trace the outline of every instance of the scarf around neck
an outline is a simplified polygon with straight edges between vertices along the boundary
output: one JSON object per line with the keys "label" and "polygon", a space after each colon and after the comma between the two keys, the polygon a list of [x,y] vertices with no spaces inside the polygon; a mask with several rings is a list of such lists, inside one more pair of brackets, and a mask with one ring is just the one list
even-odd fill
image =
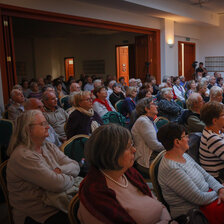
{"label": "scarf around neck", "polygon": [[[80,201],[82,202],[86,209],[100,221],[106,224],[120,223],[133,224],[137,224],[133,219],[117,200],[115,192],[111,189],[107,187],[106,180],[103,174],[96,168],[92,166],[89,171],[87,175],[80,185],[79,192]],[[144,181],[143,177],[133,168],[129,168],[125,173],[128,180],[145,195],[152,197],[151,192],[147,185]]]}
{"label": "scarf around neck", "polygon": [[88,111],[81,107],[75,107],[75,110],[77,110],[82,113],[86,114],[87,116],[92,117],[94,115],[94,111],[95,110],[91,109]]}
{"label": "scarf around neck", "polygon": [[96,102],[97,102],[105,106],[109,113],[109,111],[112,111],[112,109],[109,104],[107,100],[105,98],[105,101],[99,100],[101,99],[96,98],[93,102],[93,103]]}

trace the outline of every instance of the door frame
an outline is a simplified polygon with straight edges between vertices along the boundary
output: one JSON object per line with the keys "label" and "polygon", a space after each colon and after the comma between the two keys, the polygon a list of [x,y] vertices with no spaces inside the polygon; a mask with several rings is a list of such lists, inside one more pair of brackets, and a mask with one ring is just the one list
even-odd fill
{"label": "door frame", "polygon": [[182,74],[182,55],[181,46],[182,42],[184,44],[190,45],[194,47],[194,53],[193,51],[194,56],[194,60],[195,62],[196,54],[196,43],[183,41],[178,41],[178,76],[181,76]]}
{"label": "door frame", "polygon": [[64,60],[65,76],[65,77],[66,82],[69,78],[69,77],[70,76],[66,77],[66,64],[65,63],[66,59],[73,59],[73,68],[74,78],[75,76],[75,58],[73,57],[65,57]]}
{"label": "door frame", "polygon": [[[3,16],[7,16],[11,19],[13,17],[23,18],[30,19],[52,22],[62,23],[82,26],[99,28],[129,32],[139,33],[146,34],[154,34],[155,38],[155,46],[154,59],[155,63],[156,71],[155,75],[157,80],[160,81],[161,79],[161,68],[160,63],[161,65],[160,44],[160,30],[156,29],[143,27],[114,22],[88,18],[52,12],[39,10],[20,7],[3,4],[0,4],[0,16],[2,21]],[[5,63],[5,57],[2,49],[0,52],[0,58],[4,58],[0,62],[1,71],[2,75],[2,80],[7,77],[7,69]],[[5,104],[9,97],[9,94],[13,85],[16,84],[16,78],[14,81],[12,80],[10,85],[3,85],[3,90],[4,100]],[[12,41],[13,35],[10,39],[5,41],[0,41],[0,48],[3,49],[7,41]],[[15,64],[15,58],[13,58],[12,65]],[[16,74],[15,72],[15,77],[17,77]],[[14,54],[14,51],[11,53]]]}

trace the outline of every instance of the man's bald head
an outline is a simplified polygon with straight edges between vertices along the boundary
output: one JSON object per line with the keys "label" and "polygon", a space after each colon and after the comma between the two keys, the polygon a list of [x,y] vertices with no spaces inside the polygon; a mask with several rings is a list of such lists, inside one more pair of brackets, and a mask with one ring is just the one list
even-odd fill
{"label": "man's bald head", "polygon": [[39,99],[35,98],[29,98],[26,102],[24,106],[24,107],[26,111],[28,110],[32,110],[36,109],[41,111],[44,112],[45,110],[44,111],[44,106],[43,104]]}

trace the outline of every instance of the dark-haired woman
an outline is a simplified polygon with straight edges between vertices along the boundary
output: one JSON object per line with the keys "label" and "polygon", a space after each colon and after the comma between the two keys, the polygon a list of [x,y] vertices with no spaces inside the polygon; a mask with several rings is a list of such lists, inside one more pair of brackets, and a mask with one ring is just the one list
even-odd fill
{"label": "dark-haired woman", "polygon": [[94,89],[93,94],[95,95],[96,99],[94,99],[93,104],[93,110],[101,117],[107,113],[108,112],[112,111],[116,111],[115,109],[110,102],[106,99],[107,97],[107,91],[104,86],[99,86]]}
{"label": "dark-haired woman", "polygon": [[113,106],[114,108],[116,103],[117,102],[120,100],[126,99],[125,98],[125,97],[123,93],[119,84],[117,83],[115,83],[112,87],[113,92],[110,96],[109,99],[111,103]]}
{"label": "dark-haired woman", "polygon": [[175,218],[183,214],[185,214],[191,209],[199,207],[207,218],[210,224],[224,224],[224,186],[219,183],[215,178],[210,175],[187,154],[185,153],[189,147],[188,143],[189,139],[185,132],[184,127],[171,122],[160,128],[157,135],[159,140],[167,151],[161,161],[159,166],[158,179],[165,200],[169,205],[172,217]]}
{"label": "dark-haired woman", "polygon": [[136,223],[149,224],[149,223],[162,224],[168,223],[170,217],[166,208],[158,201],[153,197],[148,187],[139,173],[132,167],[134,162],[134,155],[136,151],[132,143],[130,131],[120,126],[113,124],[100,126],[90,137],[85,146],[85,153],[88,161],[92,167],[80,187],[79,195],[80,197],[80,204],[78,216],[82,224],[87,224],[91,223],[98,224],[127,223],[132,224]]}
{"label": "dark-haired woman", "polygon": [[206,125],[202,133],[201,141],[200,145],[199,154],[200,163],[203,168],[214,177],[222,183],[224,183],[224,138],[221,132],[224,126],[224,104],[217,102],[208,102],[202,107],[200,115],[202,120]]}

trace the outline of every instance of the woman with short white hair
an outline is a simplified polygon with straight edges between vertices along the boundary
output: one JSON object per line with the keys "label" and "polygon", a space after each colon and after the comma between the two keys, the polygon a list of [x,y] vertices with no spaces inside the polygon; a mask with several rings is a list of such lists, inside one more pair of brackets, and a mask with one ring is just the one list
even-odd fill
{"label": "woman with short white hair", "polygon": [[75,161],[70,159],[53,144],[45,141],[45,138],[49,135],[48,132],[49,126],[41,111],[37,110],[29,110],[20,115],[17,119],[14,131],[8,149],[8,154],[10,158],[7,165],[7,187],[9,194],[9,200],[12,207],[14,223],[17,224],[28,224],[37,223],[52,224],[69,223],[67,215],[55,207],[47,205],[43,197],[48,192],[62,193],[71,188],[75,182],[75,178],[79,173],[80,169],[78,163]]}
{"label": "woman with short white hair", "polygon": [[163,88],[161,91],[161,95],[162,99],[159,101],[158,106],[158,115],[161,116],[165,117],[171,121],[176,121],[179,116],[182,110],[182,108],[177,104],[173,101],[173,93],[172,88]]}
{"label": "woman with short white hair", "polygon": [[222,88],[217,86],[213,86],[210,90],[210,102],[215,102],[213,101],[220,102],[221,104],[223,97],[223,90]]}

